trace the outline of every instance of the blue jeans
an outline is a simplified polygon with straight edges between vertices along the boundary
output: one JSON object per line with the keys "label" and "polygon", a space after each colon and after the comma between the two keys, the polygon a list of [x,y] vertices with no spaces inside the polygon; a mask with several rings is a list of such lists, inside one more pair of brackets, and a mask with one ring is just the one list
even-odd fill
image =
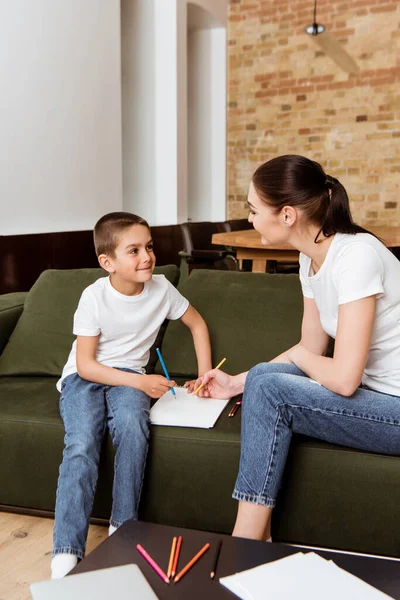
{"label": "blue jeans", "polygon": [[275,506],[293,432],[302,434],[332,443],[372,452],[400,456],[400,398],[361,387],[350,397],[341,396],[312,381],[294,365],[279,363],[262,363],[251,369],[246,380],[243,398],[242,415],[241,452],[239,471],[233,495],[235,499],[271,507]]}
{"label": "blue jeans", "polygon": [[110,523],[116,527],[130,519],[137,519],[139,502],[143,479],[149,439],[149,422],[150,398],[144,393],[128,386],[109,386],[86,381],[76,373],[66,377],[62,384],[62,390],[60,398],[60,411],[65,427],[65,446],[59,474],[56,502],[53,550],[53,556],[60,553],[74,554],[80,559],[84,557],[90,517],[97,483],[100,452],[106,428],[110,431],[115,451],[112,513]]}

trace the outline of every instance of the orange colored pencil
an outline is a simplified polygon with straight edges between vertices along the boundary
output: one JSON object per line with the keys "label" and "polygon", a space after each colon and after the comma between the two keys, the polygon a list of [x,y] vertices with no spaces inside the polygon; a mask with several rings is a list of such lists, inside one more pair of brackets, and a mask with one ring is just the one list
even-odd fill
{"label": "orange colored pencil", "polygon": [[174,559],[172,568],[171,577],[174,577],[176,573],[177,569],[178,561],[182,543],[183,539],[182,536],[178,536],[177,544]]}
{"label": "orange colored pencil", "polygon": [[174,559],[176,546],[177,542],[177,537],[173,537],[169,561],[167,573],[167,577],[170,578],[171,576]]}
{"label": "orange colored pencil", "polygon": [[185,574],[199,559],[210,547],[210,543],[206,543],[204,547],[192,558],[189,562],[178,574],[174,579],[174,583],[177,583]]}

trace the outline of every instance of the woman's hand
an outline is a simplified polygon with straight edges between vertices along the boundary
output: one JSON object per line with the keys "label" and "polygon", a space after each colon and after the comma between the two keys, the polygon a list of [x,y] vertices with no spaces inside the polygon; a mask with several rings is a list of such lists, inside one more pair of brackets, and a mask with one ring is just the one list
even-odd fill
{"label": "woman's hand", "polygon": [[192,381],[186,382],[185,386],[193,391],[201,384],[205,384],[199,391],[197,395],[200,397],[210,397],[220,399],[227,399],[238,394],[235,376],[231,376],[218,369],[214,369],[207,372],[201,377],[200,377],[194,382]]}

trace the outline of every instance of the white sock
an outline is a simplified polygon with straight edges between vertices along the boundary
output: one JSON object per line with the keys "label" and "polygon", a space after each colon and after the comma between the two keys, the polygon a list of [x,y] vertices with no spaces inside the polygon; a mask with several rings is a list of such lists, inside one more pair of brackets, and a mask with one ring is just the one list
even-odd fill
{"label": "white sock", "polygon": [[72,554],[66,553],[61,553],[54,556],[51,562],[51,579],[59,579],[64,577],[76,566],[78,561],[78,557]]}
{"label": "white sock", "polygon": [[108,535],[111,536],[117,529],[118,528],[110,524],[109,529]]}
{"label": "white sock", "polygon": [[272,537],[270,537],[264,541],[268,542],[272,543]]}

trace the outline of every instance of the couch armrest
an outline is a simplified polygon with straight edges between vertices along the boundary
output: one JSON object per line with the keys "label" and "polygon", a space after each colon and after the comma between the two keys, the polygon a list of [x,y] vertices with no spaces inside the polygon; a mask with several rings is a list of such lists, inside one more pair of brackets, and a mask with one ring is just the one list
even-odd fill
{"label": "couch armrest", "polygon": [[23,310],[25,299],[28,292],[17,292],[0,295],[0,355],[1,355],[14,329]]}

